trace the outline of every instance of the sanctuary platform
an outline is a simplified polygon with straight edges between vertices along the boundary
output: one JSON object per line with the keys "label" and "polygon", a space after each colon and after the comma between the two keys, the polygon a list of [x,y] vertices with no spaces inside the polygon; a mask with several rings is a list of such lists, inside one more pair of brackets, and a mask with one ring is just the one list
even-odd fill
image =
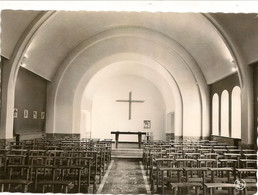
{"label": "sanctuary platform", "polygon": [[112,146],[112,150],[111,155],[112,159],[119,158],[123,158],[138,159],[142,158],[143,153],[143,149],[138,149],[138,143],[119,143],[119,144],[118,148],[115,147],[115,143],[113,143]]}

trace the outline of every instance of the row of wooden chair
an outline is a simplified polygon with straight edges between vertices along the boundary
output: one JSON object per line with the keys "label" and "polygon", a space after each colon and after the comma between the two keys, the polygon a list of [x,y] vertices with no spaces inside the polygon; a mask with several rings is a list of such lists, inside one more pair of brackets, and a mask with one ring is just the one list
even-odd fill
{"label": "row of wooden chair", "polygon": [[[242,193],[247,194],[248,190],[252,190],[256,189],[257,156],[255,150],[251,150],[239,149],[235,147],[230,147],[223,143],[204,141],[202,140],[193,142],[183,141],[179,142],[175,141],[167,142],[160,142],[144,143],[143,161],[149,180],[151,187],[152,193],[166,193],[183,194],[191,192],[194,194],[198,194],[202,191],[202,194],[213,194],[215,189],[227,189],[226,194],[235,194],[237,186],[239,186],[244,179],[246,185],[243,190],[237,191]],[[237,181],[239,183],[233,183]]]}
{"label": "row of wooden chair", "polygon": [[24,142],[6,144],[0,151],[0,170],[1,178],[0,183],[2,192],[4,191],[43,192],[61,192],[65,193],[72,192],[81,192],[88,193],[90,188],[92,188],[92,192],[96,193],[96,184],[101,182],[103,176],[111,160],[111,142],[106,140],[102,141],[98,140],[87,141],[73,140],[59,140],[38,139],[40,140],[28,141],[22,141]]}

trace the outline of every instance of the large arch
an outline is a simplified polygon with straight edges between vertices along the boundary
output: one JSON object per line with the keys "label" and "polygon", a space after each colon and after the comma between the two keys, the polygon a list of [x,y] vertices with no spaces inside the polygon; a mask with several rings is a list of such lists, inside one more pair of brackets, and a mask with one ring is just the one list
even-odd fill
{"label": "large arch", "polygon": [[[83,112],[87,112],[89,116],[91,112],[93,112],[92,104],[94,97],[95,93],[97,93],[99,87],[101,89],[103,84],[107,83],[115,78],[121,78],[121,76],[128,77],[129,75],[144,79],[153,85],[162,96],[162,97],[159,101],[165,103],[165,108],[164,117],[168,113],[172,112],[176,112],[175,119],[175,130],[177,135],[181,136],[183,135],[182,128],[182,100],[181,95],[179,89],[174,81],[163,67],[159,65],[153,66],[153,62],[147,59],[143,61],[147,64],[139,64],[139,59],[137,63],[137,61],[124,61],[115,63],[108,66],[97,72],[89,82],[84,88],[83,96],[79,100],[75,101],[81,102],[77,105],[81,108],[81,116],[75,111],[76,118],[83,120]],[[78,122],[78,119],[74,124],[77,126],[73,129],[80,129],[81,136],[85,130],[84,127],[85,121]],[[168,133],[172,133],[166,129],[166,120],[164,120],[164,128],[154,129],[154,131],[160,130]],[[131,88],[127,85],[125,85],[124,88]],[[145,59],[142,55],[140,59]],[[83,126],[79,127],[79,123]],[[156,120],[155,117],[151,120]]]}
{"label": "large arch", "polygon": [[21,36],[16,44],[15,48],[12,54],[3,71],[3,76],[2,95],[3,93],[1,111],[0,138],[5,139],[13,139],[13,112],[14,106],[15,88],[16,80],[21,63],[24,56],[33,39],[33,38],[48,20],[52,16],[56,13],[52,11],[43,12],[38,15],[27,28],[25,32]]}
{"label": "large arch", "polygon": [[[4,70],[4,85],[2,89],[3,91],[3,102],[1,116],[1,138],[7,139],[13,137],[12,132],[12,127],[13,123],[12,116],[13,112],[14,96],[14,91],[15,83],[21,60],[26,52],[28,47],[30,46],[33,39],[45,26],[49,20],[53,18],[55,12],[49,11],[51,12],[43,12],[34,20],[21,37],[17,43],[15,48],[16,48],[8,62],[8,69]],[[241,89],[243,93],[241,93],[242,98],[243,102],[241,106],[243,110],[241,118],[243,122],[242,125],[242,142],[248,144],[254,143],[254,139],[252,139],[252,135],[254,131],[253,124],[253,108],[252,104],[253,100],[253,85],[252,80],[251,67],[248,67],[245,60],[235,45],[234,41],[230,38],[220,25],[218,21],[211,16],[207,14],[205,14],[207,21],[217,30],[217,34],[223,39],[227,49],[229,50],[235,60],[236,65],[241,83]],[[56,112],[51,113],[55,108],[48,111],[48,115],[50,116],[50,120],[49,131],[52,127],[52,132],[54,132],[53,119]],[[54,83],[49,86],[49,94],[51,94],[48,100],[51,100],[51,105],[53,103],[52,98],[54,94],[55,97],[55,80]],[[203,121],[209,120],[208,113],[206,116],[203,111]],[[62,61],[64,62],[73,55],[70,55]],[[209,128],[209,123],[207,123],[207,127]],[[246,134],[246,128],[249,131]],[[206,105],[205,101],[202,105]],[[206,106],[209,106],[208,101]],[[53,80],[61,79],[59,78]]]}
{"label": "large arch", "polygon": [[[170,39],[162,34],[146,29],[131,27],[121,28],[109,30],[99,34],[91,39],[86,41],[82,44],[65,60],[61,69],[56,76],[57,80],[51,88],[51,92],[54,86],[57,97],[47,102],[52,102],[48,107],[56,106],[56,115],[66,112],[67,118],[81,118],[74,115],[77,111],[68,113],[67,110],[73,107],[74,103],[79,101],[70,94],[76,94],[77,98],[83,95],[77,95],[76,90],[80,93],[92,76],[98,71],[108,65],[117,61],[132,60],[129,54],[132,53],[142,56],[153,56],[152,60],[161,65],[174,77],[178,84],[184,98],[184,107],[190,110],[184,111],[184,120],[189,121],[198,116],[194,126],[188,123],[183,126],[185,126],[183,131],[185,135],[193,130],[192,127],[195,126],[196,132],[200,132],[200,136],[209,136],[208,121],[203,119],[203,115],[207,116],[208,110],[208,96],[208,89],[203,75],[198,66],[194,60],[185,49],[176,42]],[[77,123],[66,120],[69,124],[61,122],[52,123],[53,127],[47,126],[50,129],[54,129],[58,131],[67,129],[73,129],[73,133],[77,131],[73,125]],[[193,100],[200,103],[194,109],[191,103]],[[112,48],[112,50],[103,52],[103,48]],[[55,111],[53,108],[50,113],[52,115]],[[119,54],[123,54],[119,58],[115,57]],[[58,102],[61,106],[57,105],[53,102]],[[82,83],[81,78],[86,78]],[[62,97],[66,97],[64,103]],[[191,90],[196,90],[193,94]],[[93,55],[98,54],[97,58]],[[77,75],[72,78],[71,75]],[[201,130],[204,126],[204,131]],[[150,49],[155,48],[154,50]]]}
{"label": "large arch", "polygon": [[240,49],[235,45],[237,45],[223,28],[219,21],[217,21],[214,17],[209,14],[204,14],[204,15],[214,26],[223,40],[228,49],[232,56],[235,62],[236,68],[238,75],[240,83],[241,93],[241,122],[242,120],[241,127],[241,139],[242,143],[247,144],[255,144],[257,139],[253,137],[255,129],[254,128],[254,117],[253,112],[254,114],[253,100],[254,96],[253,95],[253,74],[251,73],[252,69],[248,64],[246,60],[242,55]]}

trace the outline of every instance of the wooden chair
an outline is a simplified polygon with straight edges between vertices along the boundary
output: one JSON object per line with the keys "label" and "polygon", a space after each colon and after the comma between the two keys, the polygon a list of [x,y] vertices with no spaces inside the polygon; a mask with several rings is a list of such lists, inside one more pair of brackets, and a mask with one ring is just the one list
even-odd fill
{"label": "wooden chair", "polygon": [[[32,179],[34,182],[34,191],[36,192],[40,192],[39,187],[40,185],[42,188],[41,192],[42,191],[45,191],[45,189],[43,189],[43,186],[48,184],[49,183],[50,183],[56,179],[55,172],[55,171],[57,167],[52,165],[33,165],[32,169],[35,173],[35,174],[32,178]],[[54,185],[52,190],[53,192],[54,190]]]}
{"label": "wooden chair", "polygon": [[222,159],[219,159],[220,166],[218,166],[222,168],[223,167],[229,167],[234,168],[238,167],[238,163],[239,164],[237,159],[231,159],[226,158]]}
{"label": "wooden chair", "polygon": [[[8,187],[8,191],[12,190],[14,191],[23,192],[27,192],[28,190],[28,186],[32,183],[31,179],[30,174],[31,167],[27,165],[15,164],[11,165],[7,165],[7,178],[2,180],[2,183],[0,182],[2,185],[2,191],[4,190],[4,186],[7,185]],[[18,190],[18,189],[21,185],[22,187],[22,189]]]}
{"label": "wooden chair", "polygon": [[240,149],[232,149],[228,148],[228,153],[234,153],[237,154],[235,153],[240,154],[242,153],[242,150]]}
{"label": "wooden chair", "polygon": [[28,151],[28,155],[31,156],[45,156],[46,154],[46,150],[34,149],[32,149]]}
{"label": "wooden chair", "polygon": [[[232,183],[205,183],[204,185],[207,190],[209,190],[209,195],[213,195],[214,194],[214,190],[218,188],[228,188],[228,195],[232,195],[236,193],[234,192],[235,188],[235,185]],[[206,193],[206,189],[204,195],[206,195],[207,191]],[[221,194],[221,191],[220,192]]]}
{"label": "wooden chair", "polygon": [[154,189],[157,173],[157,164],[156,159],[161,158],[163,158],[165,154],[165,151],[161,152],[151,152],[150,154],[150,158],[149,162],[150,160],[149,171],[149,175],[151,187],[151,191],[153,191],[153,193],[155,189]]}
{"label": "wooden chair", "polygon": [[204,164],[204,167],[218,167],[218,163],[217,159],[214,159],[209,158],[205,159],[197,159],[198,168],[199,167],[203,167]]}
{"label": "wooden chair", "polygon": [[197,151],[198,152],[202,155],[203,154],[207,153],[211,153],[212,152],[212,148],[208,147],[210,148],[198,148]]}
{"label": "wooden chair", "polygon": [[227,168],[209,168],[208,169],[211,173],[211,181],[210,183],[206,181],[204,184],[204,195],[206,195],[208,190],[210,195],[214,194],[215,190],[219,188],[224,188],[228,189],[228,193],[229,195],[234,194],[235,187],[234,183],[235,177],[232,177],[233,173],[233,169],[231,168]]}
{"label": "wooden chair", "polygon": [[[177,187],[183,186],[182,185],[182,181],[181,183],[183,172],[183,168],[167,167],[161,167],[160,169],[159,167],[159,172],[161,172],[161,194],[168,194],[167,192],[165,193],[165,185],[171,184],[167,187],[170,188],[171,188],[173,194],[176,194],[178,190],[179,194],[181,194],[180,190],[182,189]],[[171,193],[170,191],[169,193]]]}
{"label": "wooden chair", "polygon": [[257,178],[256,173],[257,175],[257,169],[252,169],[248,168],[250,169],[236,169],[237,174],[240,181],[243,179],[243,180],[245,183],[244,189],[240,191],[240,195],[241,194],[247,195],[248,193],[251,194],[255,194],[257,191]]}
{"label": "wooden chair", "polygon": [[5,178],[6,177],[7,163],[7,159],[6,154],[0,154],[0,178]]}
{"label": "wooden chair", "polygon": [[[39,183],[38,184],[42,186],[42,193],[46,193],[47,191],[47,187],[51,186],[51,192],[54,193],[55,191],[61,193],[59,192],[63,193],[61,192],[66,193],[68,193],[69,189],[72,189],[73,187],[73,185],[71,181],[67,181],[51,180],[42,180],[44,181],[39,181]],[[59,189],[56,189],[57,188]]]}
{"label": "wooden chair", "polygon": [[257,154],[249,153],[244,153],[242,154],[243,158],[250,159],[257,159]]}
{"label": "wooden chair", "polygon": [[231,149],[238,149],[237,146],[226,146],[225,145],[226,149],[230,150]]}
{"label": "wooden chair", "polygon": [[42,161],[46,163],[43,165],[35,165],[34,164],[33,169],[35,169],[35,180],[34,178],[35,184],[35,190],[38,191],[39,187],[43,188],[40,190],[44,193],[50,190],[50,192],[54,193],[55,192],[59,192],[68,193],[68,191],[74,187],[73,182],[69,181],[64,181],[62,180],[63,172],[62,166],[69,165],[69,161],[70,160],[65,157],[59,156],[54,156],[50,155],[50,156],[43,157],[41,158],[46,158]]}
{"label": "wooden chair", "polygon": [[77,188],[76,193],[80,193],[81,191],[81,180],[82,170],[85,168],[82,166],[74,165],[70,165],[68,166],[60,166],[56,169],[60,170],[61,174],[60,180],[62,181],[61,184],[64,180],[65,181],[70,185],[67,185],[68,188],[71,184]]}
{"label": "wooden chair", "polygon": [[[151,188],[154,193],[155,189],[154,191],[154,186],[156,183],[156,188],[159,192],[159,186],[163,184],[161,184],[162,177],[161,179],[162,175],[161,172],[158,170],[163,167],[168,168],[175,167],[175,160],[172,158],[158,158],[154,159],[155,161],[156,166],[156,170],[157,171],[153,172],[155,174],[152,174],[151,181]],[[168,173],[169,175],[169,172]]]}
{"label": "wooden chair", "polygon": [[9,165],[25,165],[26,160],[27,156],[28,155],[18,154],[9,154],[7,155],[6,156],[6,164]]}
{"label": "wooden chair", "polygon": [[[96,184],[95,175],[91,175],[91,170],[92,162],[93,158],[89,157],[67,157],[65,158],[70,160],[65,160],[65,163],[61,163],[63,164],[57,168],[61,170],[61,180],[64,181],[72,181],[77,190],[76,189],[77,194],[81,192],[81,187],[82,185],[86,187],[85,192],[88,193],[88,189],[91,183],[93,186],[93,192],[96,192]],[[69,164],[64,165],[67,161],[68,163]]]}
{"label": "wooden chair", "polygon": [[247,154],[257,154],[257,150],[249,149],[242,149],[242,153]]}
{"label": "wooden chair", "polygon": [[242,168],[257,168],[257,162],[258,160],[256,159],[240,159],[239,162],[240,160],[240,164]]}
{"label": "wooden chair", "polygon": [[92,158],[91,169],[91,174],[95,176],[95,181],[97,176],[98,178],[99,183],[101,183],[102,175],[102,165],[100,164],[101,162],[101,155],[99,151],[84,151],[82,154],[84,155],[81,157],[90,157]]}
{"label": "wooden chair", "polygon": [[[20,192],[27,193],[28,189],[28,187],[32,182],[32,181],[17,179],[0,179],[1,191],[2,192],[6,191],[9,192]],[[21,190],[20,190],[16,188],[20,186],[21,184],[22,188]],[[5,187],[8,186],[7,190],[5,190]]]}
{"label": "wooden chair", "polygon": [[158,146],[157,148],[155,145],[151,145],[153,146],[149,148],[148,149],[146,152],[146,174],[149,175],[150,173],[151,167],[151,163],[153,162],[151,162],[153,159],[153,154],[155,153],[164,153],[164,156],[166,152],[167,151],[163,152],[162,151],[161,147]]}
{"label": "wooden chair", "polygon": [[184,153],[184,158],[191,159],[199,159],[201,154],[198,152],[193,152],[191,153]]}
{"label": "wooden chair", "polygon": [[183,159],[184,157],[182,152],[173,152],[165,154],[170,158],[177,159]]}
{"label": "wooden chair", "polygon": [[208,181],[207,175],[208,169],[207,167],[199,167],[197,168],[183,168],[185,173],[185,178],[186,178],[184,183],[184,187],[188,187],[186,189],[186,193],[188,193],[189,187],[194,187],[195,189],[195,194],[198,195],[201,188],[205,189],[204,188],[204,184],[207,180]]}
{"label": "wooden chair", "polygon": [[9,145],[10,149],[23,149],[24,147],[24,142],[20,142],[12,141],[13,142],[9,142]]}
{"label": "wooden chair", "polygon": [[174,160],[176,161],[176,167],[197,167],[197,160],[195,159],[178,159]]}
{"label": "wooden chair", "polygon": [[201,158],[208,159],[214,159],[218,160],[218,154],[213,152],[214,153],[210,152],[212,153],[204,153],[200,155]]}
{"label": "wooden chair", "polygon": [[153,177],[155,177],[157,168],[157,165],[155,159],[159,158],[163,158],[166,154],[166,152],[164,151],[156,152],[156,149],[155,151],[151,151],[149,155],[148,164],[148,168],[147,172],[149,172],[150,181],[152,182]]}
{"label": "wooden chair", "polygon": [[73,160],[72,165],[74,166],[78,166],[83,167],[83,169],[81,175],[81,186],[85,186],[86,187],[85,192],[88,193],[89,193],[89,187],[92,186],[93,188],[93,193],[97,192],[96,191],[96,175],[91,171],[92,169],[92,164],[93,158],[91,157],[74,157]]}

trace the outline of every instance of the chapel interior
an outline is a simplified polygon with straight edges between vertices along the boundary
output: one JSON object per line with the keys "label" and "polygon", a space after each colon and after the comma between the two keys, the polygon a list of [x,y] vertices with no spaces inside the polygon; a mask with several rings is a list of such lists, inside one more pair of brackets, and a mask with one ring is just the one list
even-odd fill
{"label": "chapel interior", "polygon": [[1,10],[0,108],[0,192],[46,193],[123,194],[240,194],[254,194],[257,190],[257,146],[258,102],[258,13],[203,13],[96,11],[77,11]]}

